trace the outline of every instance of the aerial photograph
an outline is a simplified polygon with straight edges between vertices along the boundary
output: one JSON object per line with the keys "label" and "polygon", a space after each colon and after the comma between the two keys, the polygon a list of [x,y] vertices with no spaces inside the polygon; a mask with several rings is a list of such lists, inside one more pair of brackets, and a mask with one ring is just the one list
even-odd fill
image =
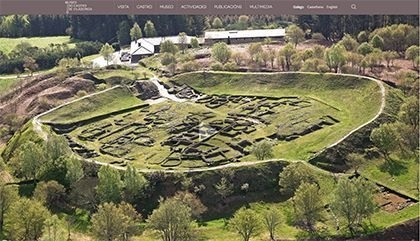
{"label": "aerial photograph", "polygon": [[0,15],[0,240],[7,241],[269,241],[297,240],[410,241],[419,240],[419,15],[87,15],[14,15]]}

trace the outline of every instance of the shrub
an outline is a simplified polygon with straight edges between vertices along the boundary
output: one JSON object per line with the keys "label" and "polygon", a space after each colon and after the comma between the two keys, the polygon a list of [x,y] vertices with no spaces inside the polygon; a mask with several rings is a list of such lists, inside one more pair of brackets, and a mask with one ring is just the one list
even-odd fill
{"label": "shrub", "polygon": [[84,90],[80,90],[75,94],[79,97],[82,97],[87,95],[87,92]]}
{"label": "shrub", "polygon": [[219,71],[224,70],[224,66],[220,63],[219,62],[215,62],[211,64],[210,67],[211,70]]}
{"label": "shrub", "polygon": [[326,39],[322,33],[315,33],[313,34],[312,35],[312,39],[316,40],[321,41]]}
{"label": "shrub", "polygon": [[228,62],[224,65],[224,69],[228,71],[234,71],[238,69],[238,66],[233,62]]}
{"label": "shrub", "polygon": [[261,142],[256,144],[253,148],[253,153],[257,158],[258,160],[262,160],[273,157],[272,144],[267,141],[263,141]]}
{"label": "shrub", "polygon": [[197,71],[200,67],[200,66],[197,62],[193,61],[187,61],[189,62],[185,62],[181,67],[181,71],[184,72],[188,72]]}

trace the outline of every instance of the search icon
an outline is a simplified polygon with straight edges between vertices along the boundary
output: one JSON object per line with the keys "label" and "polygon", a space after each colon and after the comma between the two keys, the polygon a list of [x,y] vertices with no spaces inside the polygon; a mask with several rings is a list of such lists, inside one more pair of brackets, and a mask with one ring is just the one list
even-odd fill
{"label": "search icon", "polygon": [[357,5],[355,4],[351,4],[350,8],[351,6],[351,9],[356,10],[357,9]]}

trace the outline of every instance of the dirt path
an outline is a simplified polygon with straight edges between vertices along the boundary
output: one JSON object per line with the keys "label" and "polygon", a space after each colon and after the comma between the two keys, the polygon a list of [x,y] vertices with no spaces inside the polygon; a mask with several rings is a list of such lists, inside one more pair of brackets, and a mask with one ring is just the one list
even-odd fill
{"label": "dirt path", "polygon": [[[176,169],[172,170],[164,169],[157,169],[143,168],[138,171],[145,172],[154,172],[158,171],[168,173],[190,173],[217,170],[228,168],[237,167],[249,166],[257,164],[273,162],[285,161],[292,162],[300,162],[307,163],[307,162],[300,160],[269,159],[271,160],[243,162],[229,163],[229,164],[211,167],[206,167],[190,169]],[[375,82],[380,87],[381,97],[381,105],[378,112],[372,119],[365,123],[359,126],[351,131],[343,137],[314,155],[317,155],[328,149],[333,147],[337,145],[346,139],[350,135],[376,120],[382,113],[384,109],[385,105],[385,97],[386,91],[383,83],[379,80],[370,77],[348,74],[344,74],[326,73],[330,75],[345,76],[349,76],[359,78],[364,78]],[[45,139],[47,138],[47,134],[42,129],[42,122],[38,119],[42,116],[62,107],[85,98],[108,91],[119,86],[114,87],[106,90],[91,94],[64,104],[54,108],[35,117],[33,120],[34,129]],[[109,165],[117,169],[121,170],[125,170],[127,168],[120,166],[114,165],[87,159],[86,162],[93,163],[99,165]],[[308,165],[317,170],[325,173],[332,174],[327,171],[312,165],[308,164]],[[306,72],[285,72],[288,73],[298,73],[318,75],[320,73]],[[243,73],[246,74],[262,74],[260,73]],[[279,74],[277,73],[263,73],[266,74]]]}

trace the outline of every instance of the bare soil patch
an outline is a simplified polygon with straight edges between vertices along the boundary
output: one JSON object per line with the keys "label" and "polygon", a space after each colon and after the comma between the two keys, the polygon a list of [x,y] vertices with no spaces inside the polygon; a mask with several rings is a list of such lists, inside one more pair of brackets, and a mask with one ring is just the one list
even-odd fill
{"label": "bare soil patch", "polygon": [[402,209],[411,205],[415,203],[410,200],[411,199],[407,199],[396,194],[391,192],[386,191],[379,193],[375,198],[375,200],[381,208],[385,211],[393,213],[402,210]]}

